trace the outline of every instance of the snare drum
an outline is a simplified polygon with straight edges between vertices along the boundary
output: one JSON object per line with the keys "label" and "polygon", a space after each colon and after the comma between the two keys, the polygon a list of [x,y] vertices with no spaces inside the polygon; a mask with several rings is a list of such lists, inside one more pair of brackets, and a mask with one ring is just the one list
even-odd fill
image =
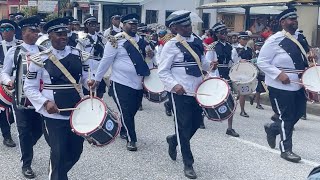
{"label": "snare drum", "polygon": [[251,63],[247,62],[240,62],[231,67],[229,75],[233,85],[233,88],[241,95],[247,95],[252,93],[255,91],[258,84],[257,78],[258,72],[257,68]]}
{"label": "snare drum", "polygon": [[88,97],[83,99],[74,107],[78,110],[73,111],[70,117],[70,122],[72,130],[75,134],[83,137],[93,144],[97,146],[104,146],[110,143],[115,140],[116,136],[120,133],[121,124],[119,118],[112,110],[110,110],[102,100],[96,97],[92,98]]}
{"label": "snare drum", "polygon": [[215,121],[220,121],[229,119],[235,112],[236,108],[236,103],[233,98],[231,94],[230,88],[227,82],[221,78],[215,77],[207,79],[201,83],[197,89],[196,94],[196,99],[200,106],[203,108],[204,112],[208,119]]}
{"label": "snare drum", "polygon": [[10,107],[12,104],[12,91],[8,90],[5,86],[1,85],[0,88],[0,107]]}
{"label": "snare drum", "polygon": [[168,98],[167,95],[167,90],[166,92],[163,84],[158,75],[157,69],[151,69],[150,71],[150,75],[143,78],[143,86],[145,90],[147,93],[145,97],[151,102],[160,103],[164,101]]}
{"label": "snare drum", "polygon": [[320,76],[319,78],[320,72],[320,67],[319,65],[317,66],[311,67],[305,70],[305,71],[302,76],[302,83],[305,84],[306,94],[308,99],[313,102],[320,103]]}

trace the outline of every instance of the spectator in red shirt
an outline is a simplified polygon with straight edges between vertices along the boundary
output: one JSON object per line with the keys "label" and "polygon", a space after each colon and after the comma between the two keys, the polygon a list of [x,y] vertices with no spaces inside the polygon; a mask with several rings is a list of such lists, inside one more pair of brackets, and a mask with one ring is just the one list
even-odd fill
{"label": "spectator in red shirt", "polygon": [[207,31],[207,38],[204,39],[203,42],[204,43],[207,45],[209,45],[214,42],[214,36],[213,38],[214,34],[213,32],[211,29]]}
{"label": "spectator in red shirt", "polygon": [[261,34],[261,38],[262,36],[265,40],[266,39],[272,35],[273,33],[270,27],[268,26],[264,28]]}

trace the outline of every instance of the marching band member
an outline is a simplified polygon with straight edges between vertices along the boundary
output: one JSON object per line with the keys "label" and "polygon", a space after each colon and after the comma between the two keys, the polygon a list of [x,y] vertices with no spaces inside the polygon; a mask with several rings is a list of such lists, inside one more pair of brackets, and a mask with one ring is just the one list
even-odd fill
{"label": "marching band member", "polygon": [[76,47],[77,43],[78,35],[77,33],[73,32],[73,26],[74,18],[70,16],[66,16],[68,17],[63,17],[68,20],[68,46],[75,47]]}
{"label": "marching band member", "polygon": [[[230,80],[229,73],[230,69],[229,66],[232,61],[231,54],[232,56],[232,49],[233,49],[231,44],[227,42],[227,36],[228,32],[227,31],[227,27],[221,22],[215,24],[212,29],[218,39],[214,46],[214,50],[206,52],[206,56],[207,60],[212,61],[216,61],[219,63],[217,71],[217,75],[229,82],[230,87],[232,84]],[[231,116],[228,120],[228,128],[226,132],[227,135],[230,135],[235,137],[239,137],[239,134],[234,130],[232,126],[233,124],[233,116]]]}
{"label": "marching band member", "polygon": [[[92,71],[93,75],[95,75],[104,51],[104,46],[102,38],[96,31],[97,24],[97,20],[96,17],[90,15],[85,18],[84,23],[85,29],[85,33],[87,33],[86,37],[82,39],[78,39],[78,42],[76,47],[81,50],[85,51],[91,54],[94,58],[93,57],[89,64],[91,66],[89,67]],[[106,84],[103,80],[97,89],[97,97],[102,98],[104,93],[106,92]],[[84,94],[86,95],[90,94],[88,90],[84,89]]]}
{"label": "marching band member", "polygon": [[209,69],[209,63],[204,62],[204,48],[201,40],[192,34],[192,30],[190,16],[190,12],[186,13],[180,14],[172,14],[172,19],[169,26],[174,24],[177,36],[166,43],[162,49],[158,73],[161,80],[164,84],[167,91],[171,92],[175,121],[176,133],[173,135],[167,136],[167,141],[169,145],[169,155],[172,160],[176,160],[177,152],[176,148],[178,144],[180,145],[184,166],[184,172],[185,176],[191,179],[198,178],[193,168],[194,161],[190,146],[190,141],[192,137],[196,132],[199,127],[202,120],[202,109],[198,104],[194,96],[196,89],[202,81],[202,73],[199,66],[197,65],[197,61],[201,61],[202,65],[208,67],[205,69]]}
{"label": "marching band member", "polygon": [[306,97],[304,88],[300,85],[292,82],[300,82],[301,73],[292,73],[292,71],[303,71],[308,65],[308,60],[306,54],[308,52],[306,40],[300,36],[296,31],[298,27],[297,13],[295,8],[291,8],[284,11],[278,15],[278,19],[283,30],[269,37],[266,41],[260,52],[257,63],[259,68],[265,73],[265,81],[268,86],[270,100],[272,104],[273,109],[279,116],[280,121],[265,125],[265,130],[267,134],[267,140],[270,147],[275,149],[276,143],[276,136],[280,133],[280,145],[281,157],[286,160],[294,162],[299,162],[301,157],[292,152],[292,135],[294,126],[302,116],[306,107]]}
{"label": "marching band member", "polygon": [[[255,100],[257,104],[256,107],[258,109],[264,110],[262,109],[264,109],[260,103],[260,97],[261,93],[267,92],[266,91],[263,85],[265,77],[264,73],[259,69],[258,70],[258,77],[257,75],[258,84],[257,86],[255,95],[252,97],[250,97],[250,104],[253,105],[254,100]],[[255,54],[254,52],[255,58],[258,58],[261,48],[262,47],[264,43],[263,39],[260,38],[256,40],[255,45]],[[256,67],[256,64],[258,62],[251,62],[254,63]]]}
{"label": "marching band member", "polygon": [[[244,62],[250,61],[252,58],[253,54],[253,50],[249,47],[247,47],[247,43],[250,37],[247,32],[240,32],[238,36],[239,40],[239,43],[237,47],[232,49],[232,59],[233,63]],[[239,93],[239,102],[241,110],[240,116],[247,117],[248,119],[249,115],[245,112],[244,106],[245,108],[245,95],[240,95]]]}
{"label": "marching band member", "polygon": [[44,24],[46,24],[46,22],[43,18],[42,20],[41,18],[39,26],[40,33],[38,33],[39,38],[40,37],[46,34],[48,33],[44,31],[43,28]]}
{"label": "marching band member", "polygon": [[71,21],[72,26],[71,31],[72,33],[76,33],[77,34],[80,30],[80,24],[79,20],[75,19],[73,19],[72,23]]}
{"label": "marching band member", "polygon": [[127,135],[127,150],[136,152],[137,148],[136,144],[137,140],[135,128],[135,116],[142,102],[143,92],[142,80],[144,76],[150,76],[150,71],[144,59],[146,56],[153,57],[152,51],[147,52],[145,51],[144,42],[137,34],[137,27],[139,16],[136,14],[128,14],[121,19],[123,26],[123,32],[119,33],[106,44],[103,57],[100,62],[95,78],[95,83],[94,87],[98,87],[104,75],[112,64],[112,71],[110,79],[112,81],[111,86],[109,89],[109,95],[111,95],[116,103],[121,114],[121,117],[123,128],[120,133],[123,139]]}
{"label": "marching band member", "polygon": [[[3,66],[5,55],[11,47],[18,45],[20,42],[14,38],[15,34],[15,29],[17,29],[18,25],[13,21],[6,19],[0,21],[0,31],[3,37],[3,39],[0,44],[0,61],[1,71]],[[2,107],[0,105],[0,126],[3,138],[3,144],[8,147],[14,147],[17,145],[16,144],[12,139],[10,125],[10,123],[14,123],[12,121],[13,117],[12,108],[8,108]]]}
{"label": "marching band member", "polygon": [[[30,57],[31,61],[24,86],[25,93],[34,106],[36,111],[42,115],[45,123],[45,129],[49,137],[50,153],[49,180],[68,180],[67,173],[80,158],[83,148],[84,138],[73,133],[69,122],[71,111],[61,111],[58,109],[70,108],[74,107],[81,99],[82,95],[81,84],[85,86],[94,84],[88,80],[87,64],[81,51],[67,45],[67,41],[68,21],[63,18],[57,18],[45,24],[44,28],[48,33],[52,46],[48,49],[42,52],[36,54]],[[43,79],[43,91],[40,93],[40,79]]]}
{"label": "marching band member", "polygon": [[110,19],[111,19],[111,23],[112,23],[110,28],[106,29],[104,33],[104,37],[107,37],[111,35],[112,36],[114,36],[119,33],[123,31],[122,30],[120,26],[120,24],[121,16],[116,14],[117,15],[113,15]]}
{"label": "marching band member", "polygon": [[[30,179],[35,177],[35,173],[33,171],[31,167],[33,156],[33,146],[37,143],[38,139],[42,136],[42,127],[43,123],[40,114],[36,113],[34,109],[24,108],[17,108],[18,104],[15,102],[15,98],[13,98],[13,106],[16,119],[17,127],[19,135],[19,139],[22,156],[21,158],[22,164],[22,173],[25,177]],[[10,89],[17,89],[23,87],[14,87],[14,78],[23,78],[21,77],[15,77],[14,70],[18,65],[17,63],[19,58],[26,59],[30,57],[28,56],[40,52],[41,48],[35,44],[38,38],[39,31],[38,26],[40,22],[40,18],[33,16],[22,20],[19,23],[20,28],[21,26],[23,43],[21,45],[15,46],[9,49],[5,56],[3,65],[3,69],[1,73],[1,77],[2,83],[10,87]],[[29,74],[25,76],[32,76],[32,74]]]}
{"label": "marching band member", "polygon": [[[166,43],[176,36],[177,33],[175,29],[175,24],[171,24],[172,20],[175,20],[176,16],[172,14],[168,16],[165,22],[166,27],[169,28],[169,29],[171,33],[168,33],[165,31],[166,32],[164,36],[160,38],[159,45],[157,53],[157,64],[159,64],[160,60],[161,53],[163,48]],[[164,104],[165,110],[167,116],[172,116],[173,107],[172,104],[171,95],[169,90],[168,95],[168,102],[167,100]],[[159,33],[159,38],[160,36],[160,31]]]}

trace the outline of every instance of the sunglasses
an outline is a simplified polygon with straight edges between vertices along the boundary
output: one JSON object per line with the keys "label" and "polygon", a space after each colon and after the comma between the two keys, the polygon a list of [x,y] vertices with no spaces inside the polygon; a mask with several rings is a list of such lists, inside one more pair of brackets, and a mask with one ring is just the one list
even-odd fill
{"label": "sunglasses", "polygon": [[0,32],[8,32],[14,30],[12,27],[6,27],[4,28],[0,28]]}

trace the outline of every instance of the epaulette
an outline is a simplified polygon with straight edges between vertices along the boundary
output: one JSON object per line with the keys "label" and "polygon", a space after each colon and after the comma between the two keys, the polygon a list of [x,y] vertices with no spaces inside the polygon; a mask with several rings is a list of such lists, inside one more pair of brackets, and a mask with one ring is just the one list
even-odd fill
{"label": "epaulette", "polygon": [[91,56],[92,55],[88,52],[81,50],[77,48],[69,46],[71,47],[71,50],[75,50],[79,52],[79,54],[81,57],[81,61],[84,62],[88,60]]}
{"label": "epaulette", "polygon": [[114,48],[118,48],[118,42],[117,41],[125,38],[125,36],[121,33],[116,34],[115,36],[109,35],[107,38],[107,39],[111,44]]}
{"label": "epaulette", "polygon": [[49,48],[48,50],[43,51],[30,56],[30,60],[37,65],[41,67],[44,67],[44,64],[42,60],[41,55],[46,54],[50,52]]}

